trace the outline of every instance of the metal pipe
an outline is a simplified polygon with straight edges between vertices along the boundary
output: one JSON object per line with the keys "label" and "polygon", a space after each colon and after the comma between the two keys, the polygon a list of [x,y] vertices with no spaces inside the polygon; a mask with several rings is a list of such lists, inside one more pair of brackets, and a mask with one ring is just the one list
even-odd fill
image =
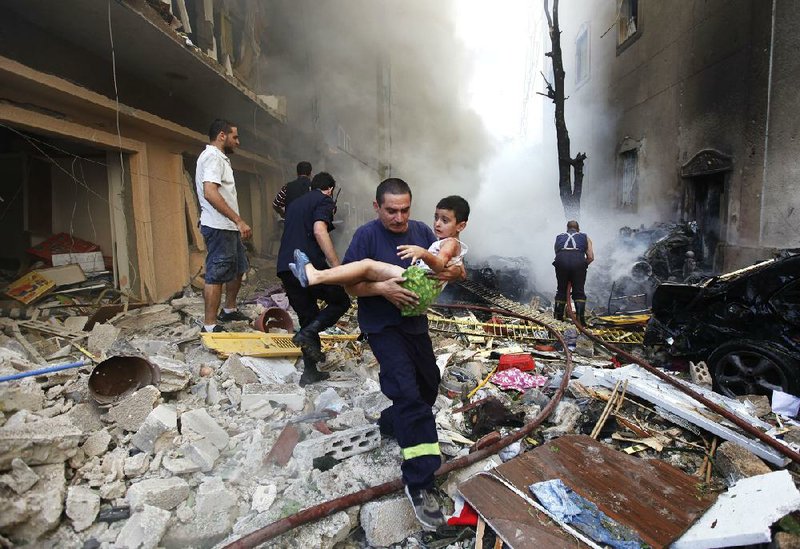
{"label": "metal pipe", "polygon": [[73,368],[75,368],[90,364],[90,361],[84,360],[80,361],[36,370],[32,370],[10,375],[0,377],[0,383],[14,380],[33,376],[37,376],[51,373]]}
{"label": "metal pipe", "polygon": [[[398,478],[392,481],[324,502],[272,523],[241,538],[226,546],[226,549],[242,549],[254,547],[303,524],[320,519],[352,506],[363,504],[382,496],[401,490],[403,486],[402,479]],[[494,454],[500,450],[522,438],[541,425],[552,412],[560,401],[570,380],[572,369],[572,357],[565,341],[560,333],[546,324],[529,317],[502,309],[495,309],[481,306],[463,305],[436,305],[447,308],[480,310],[510,316],[544,325],[560,342],[566,355],[566,364],[561,383],[556,392],[536,418],[513,434],[509,434],[492,445],[443,464],[435,473],[437,477],[472,464]]]}
{"label": "metal pipe", "polygon": [[800,463],[800,454],[796,451],[743,420],[728,410],[702,395],[684,383],[654,367],[646,361],[627,352],[613,344],[604,341],[594,335],[581,325],[576,317],[568,293],[567,306],[568,315],[579,331],[598,344],[623,357],[630,362],[636,363],[652,374],[704,405],[709,409],[723,417],[796,463]]}

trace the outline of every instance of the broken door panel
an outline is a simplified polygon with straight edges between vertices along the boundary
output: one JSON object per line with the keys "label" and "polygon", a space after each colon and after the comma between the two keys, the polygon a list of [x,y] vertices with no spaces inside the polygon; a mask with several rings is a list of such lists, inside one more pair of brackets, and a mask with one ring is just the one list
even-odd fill
{"label": "broken door panel", "polygon": [[[714,501],[715,497],[704,492],[697,479],[659,460],[644,460],[624,454],[586,436],[574,435],[563,437],[517,457],[498,467],[495,472],[526,494],[530,494],[527,486],[537,482],[558,478],[578,494],[596,504],[600,510],[613,519],[637,532],[645,542],[654,547],[666,547],[692,525]],[[536,541],[540,535],[552,535],[555,525],[501,484],[485,476],[472,477],[458,488],[464,497],[484,518],[489,525],[512,547],[553,546],[569,546],[574,540],[558,545],[537,545]]]}

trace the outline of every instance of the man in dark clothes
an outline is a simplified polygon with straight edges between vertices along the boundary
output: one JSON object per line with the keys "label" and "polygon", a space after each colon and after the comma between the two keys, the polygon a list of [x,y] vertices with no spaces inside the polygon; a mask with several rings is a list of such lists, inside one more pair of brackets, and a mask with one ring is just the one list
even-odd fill
{"label": "man in dark clothes", "polygon": [[554,264],[557,281],[557,292],[555,297],[554,318],[558,320],[563,320],[565,311],[567,286],[571,283],[571,295],[575,305],[575,311],[580,321],[581,325],[585,325],[586,294],[584,289],[588,265],[594,260],[592,241],[587,235],[579,231],[578,221],[572,220],[567,223],[567,232],[559,234],[556,238],[554,246],[555,256]]}
{"label": "man in dark clothes", "polygon": [[[297,249],[305,251],[315,268],[322,269],[341,264],[328,232],[333,229],[333,214],[335,206],[331,196],[335,186],[335,179],[327,172],[321,172],[313,177],[310,191],[292,201],[286,211],[286,219],[277,261],[277,275],[281,279],[289,301],[298,316],[301,329],[292,339],[303,351],[304,369],[300,382],[301,386],[326,379],[329,374],[317,371],[317,363],[325,360],[321,347],[319,332],[335,324],[350,307],[350,298],[340,286],[324,285],[303,288],[289,269],[289,263],[293,261],[293,251]],[[324,301],[326,305],[321,311],[317,304],[318,299]]]}
{"label": "man in dark clothes", "polygon": [[308,161],[301,161],[296,166],[297,179],[285,184],[278,193],[272,203],[273,208],[281,217],[285,217],[286,210],[292,201],[308,192],[310,189],[312,166]]}
{"label": "man in dark clothes", "polygon": [[[444,522],[443,514],[433,494],[434,472],[442,465],[435,420],[431,409],[437,397],[440,376],[428,330],[427,315],[401,317],[401,307],[419,303],[415,293],[400,286],[403,277],[379,282],[363,282],[347,287],[348,293],[358,297],[358,315],[359,325],[380,365],[379,378],[382,392],[392,401],[392,405],[382,412],[379,423],[382,434],[396,438],[403,454],[402,477],[417,518],[426,530],[433,530]],[[424,223],[410,219],[411,191],[406,182],[396,177],[382,181],[377,190],[374,205],[378,218],[358,228],[344,257],[344,264],[368,258],[405,267],[410,266],[410,260],[400,259],[397,254],[397,245],[409,244],[428,248],[436,239],[432,230]],[[436,277],[448,281],[466,278],[462,265],[446,268]]]}

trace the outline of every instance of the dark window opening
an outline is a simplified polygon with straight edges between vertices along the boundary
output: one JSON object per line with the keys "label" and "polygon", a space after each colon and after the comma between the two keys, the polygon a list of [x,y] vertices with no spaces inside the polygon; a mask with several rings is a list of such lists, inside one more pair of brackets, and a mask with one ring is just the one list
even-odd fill
{"label": "dark window opening", "polygon": [[620,48],[618,52],[626,46],[634,41],[639,36],[641,28],[638,6],[638,0],[622,0],[620,7],[618,18],[618,39],[617,43]]}

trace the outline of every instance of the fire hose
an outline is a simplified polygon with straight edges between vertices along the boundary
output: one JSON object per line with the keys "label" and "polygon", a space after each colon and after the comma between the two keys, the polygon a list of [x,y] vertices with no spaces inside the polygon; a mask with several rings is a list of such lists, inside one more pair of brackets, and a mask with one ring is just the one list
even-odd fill
{"label": "fire hose", "polygon": [[653,366],[646,361],[627,352],[615,345],[604,341],[594,335],[581,325],[573,310],[568,289],[567,300],[567,314],[580,332],[586,336],[595,343],[604,347],[631,362],[637,364],[660,379],[666,382],[726,419],[796,463],[800,463],[800,454],[787,445],[770,436],[706,397],[694,390],[685,383],[676,379]]}
{"label": "fire hose", "polygon": [[[394,480],[321,503],[274,522],[239,539],[226,546],[226,549],[237,549],[252,548],[301,525],[327,517],[334,513],[356,505],[363,504],[385,495],[401,490],[403,486],[402,479],[398,478]],[[502,449],[526,436],[539,426],[553,411],[562,398],[570,379],[572,370],[572,358],[563,335],[545,323],[527,316],[505,310],[473,305],[437,305],[445,308],[478,310],[517,318],[541,324],[562,344],[566,358],[565,367],[561,382],[553,397],[535,418],[525,426],[490,445],[467,455],[445,463],[434,473],[438,477],[477,462],[496,453]]]}

